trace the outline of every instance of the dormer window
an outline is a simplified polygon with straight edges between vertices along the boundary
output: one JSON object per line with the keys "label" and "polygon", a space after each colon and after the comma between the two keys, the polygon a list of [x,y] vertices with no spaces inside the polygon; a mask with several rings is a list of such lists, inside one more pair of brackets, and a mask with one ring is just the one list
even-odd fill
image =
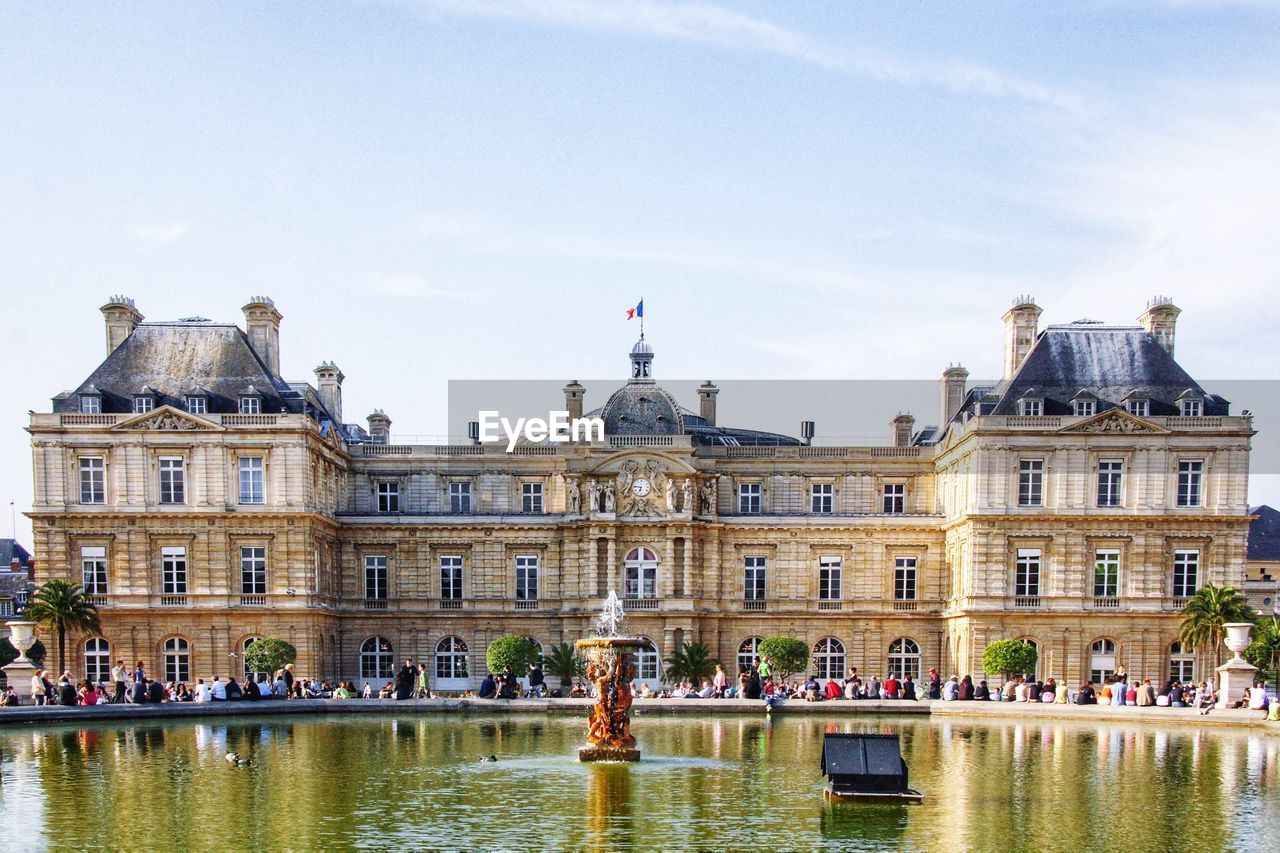
{"label": "dormer window", "polygon": [[1143,399],[1131,399],[1126,402],[1126,407],[1129,414],[1140,417],[1145,417],[1149,416],[1149,400]]}
{"label": "dormer window", "polygon": [[1203,400],[1196,398],[1184,398],[1179,401],[1180,410],[1180,414],[1185,417],[1200,417],[1203,413]]}
{"label": "dormer window", "polygon": [[1096,401],[1092,399],[1077,399],[1073,401],[1073,410],[1075,415],[1081,417],[1090,417],[1096,414]]}
{"label": "dormer window", "polygon": [[155,398],[150,395],[140,394],[133,397],[133,409],[134,413],[144,413],[152,411],[155,405]]}
{"label": "dormer window", "polygon": [[1039,416],[1043,415],[1043,398],[1023,398],[1018,401],[1019,411],[1019,415],[1024,416]]}
{"label": "dormer window", "polygon": [[185,397],[185,407],[189,413],[201,415],[207,414],[207,398],[202,395],[189,395]]}
{"label": "dormer window", "polygon": [[242,395],[239,399],[239,410],[240,414],[261,414],[262,410],[262,397],[255,395]]}
{"label": "dormer window", "polygon": [[102,412],[102,399],[100,395],[94,394],[81,394],[79,400],[81,413],[90,414],[98,414]]}

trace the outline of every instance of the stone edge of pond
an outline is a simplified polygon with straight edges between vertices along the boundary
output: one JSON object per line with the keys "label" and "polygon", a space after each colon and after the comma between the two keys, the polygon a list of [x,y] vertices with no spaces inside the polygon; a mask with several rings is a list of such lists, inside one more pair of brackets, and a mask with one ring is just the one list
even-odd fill
{"label": "stone edge of pond", "polygon": [[[0,708],[0,727],[34,723],[141,720],[278,715],[336,715],[356,713],[399,715],[446,713],[532,713],[586,715],[593,702],[582,699],[479,700],[446,698],[410,700],[299,700],[202,704],[110,705],[87,707],[36,707]],[[1217,710],[1204,717],[1192,709],[1040,705],[1013,703],[867,701],[833,701],[814,703],[791,701],[776,706],[773,713],[849,718],[867,715],[928,716],[943,718],[997,720],[1066,720],[1102,723],[1130,722],[1258,729],[1271,734],[1280,734],[1280,724],[1268,724],[1259,711]],[[706,716],[744,714],[762,716],[766,713],[760,701],[740,700],[639,699],[631,706],[632,715]]]}

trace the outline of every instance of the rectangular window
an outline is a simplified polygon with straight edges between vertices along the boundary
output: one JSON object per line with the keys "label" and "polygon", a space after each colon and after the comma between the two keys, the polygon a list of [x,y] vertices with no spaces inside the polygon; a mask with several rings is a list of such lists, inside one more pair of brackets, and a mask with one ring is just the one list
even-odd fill
{"label": "rectangular window", "polygon": [[1120,555],[1119,550],[1096,550],[1095,555],[1095,572],[1093,588],[1093,598],[1114,598],[1118,596],[1118,574]]}
{"label": "rectangular window", "polygon": [[762,485],[758,483],[741,483],[739,487],[739,514],[759,514],[762,510]]}
{"label": "rectangular window", "polygon": [[842,558],[838,556],[819,556],[819,600],[838,600],[842,598]]}
{"label": "rectangular window", "polygon": [[895,600],[909,601],[917,599],[917,575],[918,559],[913,557],[895,558],[894,596]]}
{"label": "rectangular window", "polygon": [[834,484],[812,484],[811,489],[811,512],[819,514],[829,514],[833,512],[834,506]]}
{"label": "rectangular window", "polygon": [[134,396],[133,403],[133,409],[134,413],[145,413],[154,410],[154,398],[147,395]]}
{"label": "rectangular window", "polygon": [[398,482],[390,482],[384,481],[376,484],[377,513],[400,513],[400,490]]}
{"label": "rectangular window", "polygon": [[101,457],[87,457],[79,457],[80,503],[85,504],[101,504],[105,502],[105,459]]}
{"label": "rectangular window", "polygon": [[1018,504],[1025,507],[1038,506],[1043,506],[1043,486],[1044,462],[1040,459],[1024,459],[1019,462],[1018,485]]}
{"label": "rectangular window", "polygon": [[905,512],[905,484],[885,484],[883,490],[883,512],[887,514],[899,514]]}
{"label": "rectangular window", "polygon": [[262,401],[260,397],[254,396],[242,396],[239,401],[239,412],[242,414],[260,414],[262,409]]}
{"label": "rectangular window", "polygon": [[184,459],[180,457],[160,457],[158,461],[159,469],[160,504],[185,504],[185,490]]}
{"label": "rectangular window", "polygon": [[543,501],[543,484],[539,483],[522,483],[522,511],[526,513],[542,513],[544,504]]}
{"label": "rectangular window", "polygon": [[469,514],[472,510],[471,482],[451,482],[449,486],[450,512],[457,514]]}
{"label": "rectangular window", "polygon": [[516,601],[536,601],[538,597],[539,556],[535,555],[518,555],[516,559]]}
{"label": "rectangular window", "polygon": [[1180,460],[1178,466],[1177,489],[1177,498],[1176,502],[1178,507],[1196,507],[1202,504],[1202,484],[1203,460]]}
{"label": "rectangular window", "polygon": [[1102,507],[1115,507],[1121,505],[1122,497],[1123,473],[1123,460],[1109,459],[1099,460],[1098,467],[1097,494],[1097,506]]}
{"label": "rectangular window", "polygon": [[241,592],[245,595],[266,595],[266,548],[262,546],[240,547],[241,581]]}
{"label": "rectangular window", "polygon": [[365,600],[386,600],[388,596],[388,558],[384,555],[366,555],[364,559],[364,584]]}
{"label": "rectangular window", "polygon": [[766,595],[766,558],[762,556],[746,556],[744,563],[744,600],[751,601],[765,600]]}
{"label": "rectangular window", "polygon": [[650,599],[656,598],[656,564],[650,560],[641,559],[637,561],[629,561],[625,568],[624,597],[633,599],[637,598]]}
{"label": "rectangular window", "polygon": [[1144,399],[1133,399],[1126,402],[1126,407],[1129,414],[1140,417],[1149,417],[1149,401]]}
{"label": "rectangular window", "polygon": [[185,402],[186,408],[189,413],[203,415],[207,413],[207,398],[199,395],[185,397]]}
{"label": "rectangular window", "polygon": [[1043,401],[1040,399],[1025,399],[1019,401],[1019,414],[1023,416],[1040,416],[1043,412]]}
{"label": "rectangular window", "polygon": [[101,413],[101,397],[94,395],[86,395],[80,397],[80,412],[87,414],[97,414]]}
{"label": "rectangular window", "polygon": [[1180,412],[1182,416],[1195,417],[1201,416],[1203,412],[1203,401],[1196,399],[1189,399],[1180,401]]}
{"label": "rectangular window", "polygon": [[246,456],[239,458],[238,464],[239,472],[239,503],[249,505],[260,505],[264,503],[264,475],[265,471],[264,458],[259,456]]}
{"label": "rectangular window", "polygon": [[1194,595],[1198,587],[1200,555],[1199,550],[1178,550],[1174,552],[1172,595],[1176,598],[1189,598]]}
{"label": "rectangular window", "polygon": [[106,549],[102,546],[81,546],[82,584],[85,592],[90,595],[107,595],[107,572]]}
{"label": "rectangular window", "polygon": [[444,555],[439,558],[440,566],[440,598],[446,600],[460,600],[463,596],[463,558],[459,555]]}
{"label": "rectangular window", "polygon": [[187,595],[187,567],[186,548],[179,546],[161,548],[162,570],[162,595]]}
{"label": "rectangular window", "polygon": [[1072,403],[1075,416],[1093,416],[1096,412],[1096,401],[1092,400],[1076,400]]}
{"label": "rectangular window", "polygon": [[11,599],[5,598],[0,600],[0,616],[7,617],[14,615],[14,601]]}
{"label": "rectangular window", "polygon": [[1017,553],[1014,593],[1016,597],[1035,597],[1040,595],[1041,550],[1037,549],[1019,549]]}

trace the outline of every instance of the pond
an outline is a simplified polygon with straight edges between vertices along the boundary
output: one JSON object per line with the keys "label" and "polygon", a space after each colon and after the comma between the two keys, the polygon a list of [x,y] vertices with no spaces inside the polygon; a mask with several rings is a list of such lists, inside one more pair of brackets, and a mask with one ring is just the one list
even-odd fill
{"label": "pond", "polygon": [[[573,758],[583,741],[583,721],[575,717],[435,715],[359,715],[215,719],[199,723],[67,725],[0,729],[0,831],[9,849],[137,847],[196,849],[417,848],[743,848],[938,849],[1272,849],[1280,827],[1280,738],[1244,731],[1045,721],[983,723],[882,717],[815,719],[811,716],[639,717],[633,725],[646,757],[635,765],[581,765]],[[823,731],[899,732],[913,782],[927,797],[918,807],[825,803],[818,765]],[[251,760],[250,766],[233,766],[224,759],[230,749]]]}

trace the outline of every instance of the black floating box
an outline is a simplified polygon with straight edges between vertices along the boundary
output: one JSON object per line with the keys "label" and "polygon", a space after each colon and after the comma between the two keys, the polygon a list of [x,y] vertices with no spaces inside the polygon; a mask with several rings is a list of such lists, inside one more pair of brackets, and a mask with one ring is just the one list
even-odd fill
{"label": "black floating box", "polygon": [[838,795],[875,794],[908,794],[908,768],[901,756],[898,734],[826,734],[824,738],[821,769],[828,778],[831,792]]}

